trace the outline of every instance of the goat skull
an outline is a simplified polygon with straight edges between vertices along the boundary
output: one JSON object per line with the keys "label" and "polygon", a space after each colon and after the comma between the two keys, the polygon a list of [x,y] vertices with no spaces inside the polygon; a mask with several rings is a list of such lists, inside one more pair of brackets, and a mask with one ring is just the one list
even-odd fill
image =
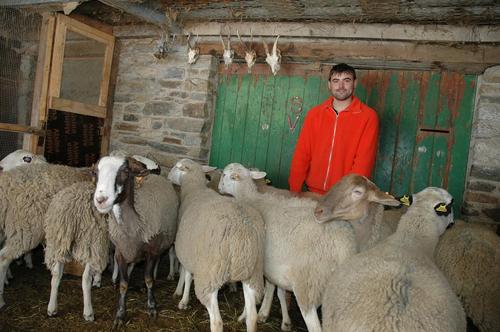
{"label": "goat skull", "polygon": [[220,35],[221,43],[222,41],[223,51],[223,57],[224,63],[226,67],[227,68],[233,61],[234,54],[234,50],[231,49],[230,42],[230,34],[228,34],[228,44],[226,49],[226,47],[223,40],[222,35]]}
{"label": "goat skull", "polygon": [[238,31],[237,30],[237,35],[245,52],[245,60],[247,64],[248,69],[248,73],[251,73],[252,68],[254,65],[256,61],[256,52],[255,50],[251,48],[253,41],[253,36],[251,30],[250,32],[251,36],[250,47],[247,47],[247,46],[242,40],[240,36]]}
{"label": "goat skull", "polygon": [[280,69],[281,59],[281,52],[277,47],[277,43],[280,36],[278,35],[275,40],[271,55],[269,52],[267,44],[263,41],[265,51],[266,53],[266,61],[269,65],[273,74],[275,76]]}
{"label": "goat skull", "polygon": [[190,35],[191,37],[190,33],[187,38],[188,50],[188,64],[194,64],[198,59],[200,51],[199,47],[197,45],[198,39],[198,35],[196,38],[193,45],[191,45],[190,40]]}

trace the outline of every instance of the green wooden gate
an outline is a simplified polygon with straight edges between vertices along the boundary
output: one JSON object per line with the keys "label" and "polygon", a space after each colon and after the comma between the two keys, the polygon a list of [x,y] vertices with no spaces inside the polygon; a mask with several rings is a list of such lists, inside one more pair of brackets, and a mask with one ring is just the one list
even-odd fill
{"label": "green wooden gate", "polygon": [[[462,201],[467,164],[476,82],[476,76],[445,72],[380,70],[358,70],[358,83],[355,94],[364,102],[376,110],[380,119],[380,138],[376,164],[373,176],[374,182],[383,190],[398,195],[418,191],[428,186],[438,186],[448,189],[455,198],[455,211],[459,213]],[[296,74],[291,73],[275,76],[264,74],[242,74],[221,75],[218,88],[215,121],[213,128],[210,164],[221,168],[231,162],[239,162],[248,167],[255,167],[266,171],[274,186],[286,188],[290,163],[297,138],[305,115],[311,107],[318,104],[329,96],[326,80],[329,68],[325,68],[326,73],[320,71]]]}

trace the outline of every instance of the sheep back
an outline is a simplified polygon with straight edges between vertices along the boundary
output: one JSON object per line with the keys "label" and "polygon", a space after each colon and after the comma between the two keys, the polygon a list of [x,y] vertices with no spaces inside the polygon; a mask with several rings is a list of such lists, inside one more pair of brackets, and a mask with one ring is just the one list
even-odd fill
{"label": "sheep back", "polygon": [[190,195],[188,201],[194,202],[183,209],[183,213],[176,239],[176,252],[179,260],[187,270],[193,273],[196,280],[195,289],[198,299],[204,304],[208,304],[208,294],[220,288],[224,283],[232,281],[245,281],[255,290],[257,299],[262,298],[263,290],[264,224],[258,211],[238,203],[232,198],[220,196],[208,188],[197,195]]}
{"label": "sheep back", "polygon": [[89,181],[90,177],[88,171],[67,166],[46,164],[38,164],[27,167],[20,167],[0,175],[0,230],[6,238],[4,255],[10,259],[14,259],[37,246],[44,239],[43,222],[45,213],[54,195],[64,188],[76,182]]}
{"label": "sheep back", "polygon": [[94,272],[102,272],[108,263],[109,239],[106,215],[101,214],[96,210],[92,201],[95,185],[90,182],[80,182],[72,185],[58,192],[53,198],[45,215],[44,226],[46,239],[45,256],[45,264],[50,270],[56,262],[66,263],[75,260],[84,266],[88,263]]}
{"label": "sheep back", "polygon": [[485,226],[462,222],[457,222],[455,226],[443,234],[436,249],[435,255],[436,263],[447,278],[451,286],[461,300],[467,314],[481,331],[500,331],[500,284],[498,280],[500,273],[500,238],[492,231]]}

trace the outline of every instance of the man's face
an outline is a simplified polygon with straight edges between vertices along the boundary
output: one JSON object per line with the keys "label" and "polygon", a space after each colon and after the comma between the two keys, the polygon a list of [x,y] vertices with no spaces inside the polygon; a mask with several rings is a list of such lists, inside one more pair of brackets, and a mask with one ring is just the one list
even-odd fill
{"label": "man's face", "polygon": [[353,74],[346,72],[341,73],[334,73],[331,77],[329,82],[328,80],[328,86],[330,91],[334,98],[340,101],[343,101],[351,98],[353,94],[356,84],[356,80],[353,79]]}

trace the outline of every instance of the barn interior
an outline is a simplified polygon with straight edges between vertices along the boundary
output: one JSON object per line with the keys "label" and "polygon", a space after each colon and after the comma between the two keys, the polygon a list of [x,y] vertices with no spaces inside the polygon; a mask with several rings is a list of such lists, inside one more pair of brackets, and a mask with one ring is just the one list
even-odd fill
{"label": "barn interior", "polygon": [[[24,149],[44,155],[49,162],[81,167],[91,165],[114,149],[154,158],[166,172],[181,158],[189,158],[221,168],[233,161],[266,171],[274,186],[286,188],[293,150],[307,111],[330,95],[325,81],[332,65],[344,62],[356,67],[359,79],[355,95],[378,112],[381,130],[373,180],[383,190],[398,196],[432,186],[446,188],[454,197],[455,215],[467,221],[497,226],[500,220],[500,4],[494,0],[469,1],[403,0],[256,0],[242,1],[220,0],[87,0],[1,0],[0,5],[0,159],[16,149]],[[105,281],[94,301],[103,301],[95,323],[83,323],[80,316],[79,280],[68,278],[68,304],[74,296],[74,308],[68,307],[57,318],[47,319],[45,310],[50,274],[41,263],[43,252],[32,276],[24,266],[13,267],[14,276],[26,276],[5,291],[15,294],[29,284],[22,302],[0,313],[2,330],[61,329],[101,330],[110,328],[112,313],[103,309],[114,308],[115,294],[110,281]],[[170,289],[160,296],[168,300],[156,324],[148,322],[139,299],[135,311],[136,316],[126,330],[208,330],[208,317],[200,304],[193,304],[194,310],[178,318]],[[223,309],[225,322],[236,321],[241,299],[231,295]],[[281,51],[281,68],[274,74],[265,60],[273,45]],[[261,330],[280,331],[279,305],[273,305],[273,317]],[[250,69],[245,59],[246,51],[256,51],[256,62]],[[294,326],[299,331],[306,330],[296,306]],[[232,63],[224,63],[224,49],[234,49]],[[244,324],[227,325],[229,331],[244,331]],[[130,298],[144,296],[138,277],[137,292]],[[198,58],[188,58],[188,51],[199,49]]]}

